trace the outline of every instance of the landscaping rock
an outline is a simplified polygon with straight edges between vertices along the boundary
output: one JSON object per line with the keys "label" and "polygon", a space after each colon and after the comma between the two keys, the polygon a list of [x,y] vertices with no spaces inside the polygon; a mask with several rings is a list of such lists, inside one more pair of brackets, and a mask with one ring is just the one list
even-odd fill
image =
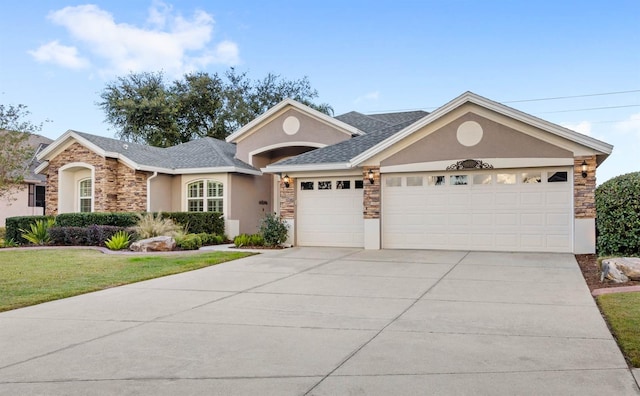
{"label": "landscaping rock", "polygon": [[176,242],[173,237],[167,236],[160,236],[156,237],[137,241],[131,244],[130,250],[138,252],[145,252],[168,251],[172,251],[176,246]]}
{"label": "landscaping rock", "polygon": [[602,261],[602,268],[601,281],[605,279],[605,278],[617,283],[622,283],[630,281],[628,280],[640,281],[640,258],[632,258],[626,257],[624,258],[616,258],[606,259]]}

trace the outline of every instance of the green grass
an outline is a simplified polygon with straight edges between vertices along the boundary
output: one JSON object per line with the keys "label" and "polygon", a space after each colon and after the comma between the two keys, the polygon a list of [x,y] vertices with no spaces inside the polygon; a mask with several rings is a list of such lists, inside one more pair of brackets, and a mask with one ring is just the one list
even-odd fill
{"label": "green grass", "polygon": [[598,303],[623,353],[631,365],[636,368],[640,368],[640,293],[636,292],[630,293],[618,293],[602,295],[597,298]]}
{"label": "green grass", "polygon": [[85,293],[144,280],[193,270],[248,256],[247,252],[214,252],[197,254],[141,256],[107,255],[95,250],[79,249],[59,250],[24,250],[0,251],[0,312]]}

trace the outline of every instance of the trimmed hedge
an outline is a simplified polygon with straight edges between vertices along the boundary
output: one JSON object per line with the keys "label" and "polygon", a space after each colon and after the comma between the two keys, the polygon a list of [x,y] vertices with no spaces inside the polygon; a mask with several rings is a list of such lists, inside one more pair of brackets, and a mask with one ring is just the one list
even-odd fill
{"label": "trimmed hedge", "polygon": [[640,255],[640,172],[635,172],[612,178],[598,187],[595,192],[596,209],[597,217],[596,221],[597,231],[597,249],[599,255]]}
{"label": "trimmed hedge", "polygon": [[87,227],[93,225],[103,225],[123,227],[129,227],[133,226],[137,223],[138,219],[135,213],[129,213],[125,212],[119,213],[101,213],[93,212],[91,213],[67,213],[59,214],[56,218],[56,225],[62,227]]}
{"label": "trimmed hedge", "polygon": [[30,243],[21,236],[22,232],[21,229],[25,230],[29,230],[31,224],[35,224],[39,220],[46,221],[55,217],[52,216],[19,216],[15,217],[10,217],[6,219],[6,231],[5,240],[12,240],[19,244],[26,244]]}
{"label": "trimmed hedge", "polygon": [[51,244],[55,245],[78,246],[105,246],[105,242],[115,234],[120,231],[124,231],[133,236],[133,232],[129,228],[125,227],[106,225],[91,225],[87,227],[76,227],[72,226],[60,227],[53,227],[49,229],[49,235],[51,239]]}
{"label": "trimmed hedge", "polygon": [[187,228],[187,232],[197,234],[204,233],[222,235],[225,233],[224,220],[221,213],[211,212],[162,212],[163,217],[171,218],[175,222]]}
{"label": "trimmed hedge", "polygon": [[[70,227],[85,228],[95,225],[116,227],[120,229],[134,226],[139,220],[136,213],[124,212],[117,213],[64,213],[55,217],[57,227]],[[187,232],[197,234],[205,233],[210,234],[224,235],[225,231],[223,218],[221,213],[209,212],[162,212],[163,218],[170,218],[175,222],[187,228]],[[29,226],[39,220],[46,220],[54,216],[23,216],[6,218],[6,240],[12,239],[19,244],[29,243],[21,237],[20,229],[29,229]],[[80,241],[83,237],[81,231],[68,231],[66,238]],[[106,238],[100,241],[100,245],[112,235],[111,234]],[[52,237],[54,244],[58,244],[57,239]]]}

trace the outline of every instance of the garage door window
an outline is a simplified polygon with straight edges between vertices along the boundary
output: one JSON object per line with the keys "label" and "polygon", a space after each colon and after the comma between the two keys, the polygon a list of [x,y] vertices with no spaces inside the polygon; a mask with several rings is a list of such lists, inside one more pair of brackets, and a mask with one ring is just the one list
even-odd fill
{"label": "garage door window", "polygon": [[301,182],[300,188],[302,189],[300,190],[313,190],[314,188],[314,182]]}
{"label": "garage door window", "polygon": [[408,187],[417,186],[422,186],[423,184],[423,178],[420,176],[411,176],[406,178],[406,182]]}
{"label": "garage door window", "polygon": [[400,187],[402,178],[400,177],[390,177],[386,179],[386,186],[389,187]]}
{"label": "garage door window", "polygon": [[567,172],[549,172],[548,175],[548,182],[551,183],[563,182],[567,182]]}
{"label": "garage door window", "polygon": [[476,185],[490,185],[492,182],[492,176],[489,174],[477,174],[473,176],[473,184]]}
{"label": "garage door window", "polygon": [[467,175],[451,175],[450,178],[450,184],[453,185],[467,185],[468,183],[468,179]]}
{"label": "garage door window", "polygon": [[427,176],[427,184],[430,186],[435,186],[444,185],[445,183],[445,176]]}
{"label": "garage door window", "polygon": [[541,183],[542,179],[541,174],[540,172],[526,172],[528,173],[523,173],[521,174],[522,178],[522,183],[527,184],[537,183]]}
{"label": "garage door window", "polygon": [[332,188],[332,182],[330,181],[319,181],[318,184],[318,190],[331,190]]}
{"label": "garage door window", "polygon": [[514,174],[497,174],[497,183],[500,184],[516,184],[516,175]]}
{"label": "garage door window", "polygon": [[340,190],[345,189],[350,189],[350,186],[351,184],[349,180],[342,180],[336,182],[336,189]]}
{"label": "garage door window", "polygon": [[363,180],[357,180],[356,179],[354,188],[357,189],[363,189]]}

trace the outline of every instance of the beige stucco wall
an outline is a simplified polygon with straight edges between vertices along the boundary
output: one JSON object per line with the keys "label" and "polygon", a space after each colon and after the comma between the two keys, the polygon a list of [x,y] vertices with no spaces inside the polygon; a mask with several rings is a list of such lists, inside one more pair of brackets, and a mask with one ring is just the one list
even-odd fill
{"label": "beige stucco wall", "polygon": [[[543,141],[504,125],[476,114],[469,112],[431,133],[409,146],[380,162],[382,166],[399,165],[432,161],[463,159],[494,158],[573,158],[572,152]],[[483,135],[481,141],[474,146],[468,147],[459,143],[457,139],[457,128],[466,121],[475,121],[483,128]],[[421,130],[415,133],[420,134]]]}
{"label": "beige stucco wall", "polygon": [[2,198],[0,201],[0,227],[5,227],[5,222],[7,217],[42,215],[44,214],[44,208],[40,207],[28,207],[28,188],[26,184],[25,186],[11,195],[11,199]]}
{"label": "beige stucco wall", "polygon": [[157,212],[161,211],[165,212],[174,211],[172,202],[174,195],[172,190],[173,188],[173,181],[175,177],[171,175],[159,174],[150,180],[150,210],[153,212]]}
{"label": "beige stucco wall", "polygon": [[[295,109],[288,109],[267,122],[257,130],[242,138],[237,144],[236,158],[251,164],[250,153],[258,153],[265,149],[269,150],[278,147],[290,145],[306,146],[310,144],[314,147],[320,147],[336,143],[351,138],[350,134],[335,128],[335,127],[302,113]],[[296,117],[300,123],[299,131],[292,135],[288,135],[283,128],[283,122],[290,116]]]}
{"label": "beige stucco wall", "polygon": [[257,232],[262,218],[267,214],[273,211],[273,176],[269,174],[258,176],[238,174],[231,174],[230,202],[233,202],[228,219],[239,220],[239,232],[252,234]]}

